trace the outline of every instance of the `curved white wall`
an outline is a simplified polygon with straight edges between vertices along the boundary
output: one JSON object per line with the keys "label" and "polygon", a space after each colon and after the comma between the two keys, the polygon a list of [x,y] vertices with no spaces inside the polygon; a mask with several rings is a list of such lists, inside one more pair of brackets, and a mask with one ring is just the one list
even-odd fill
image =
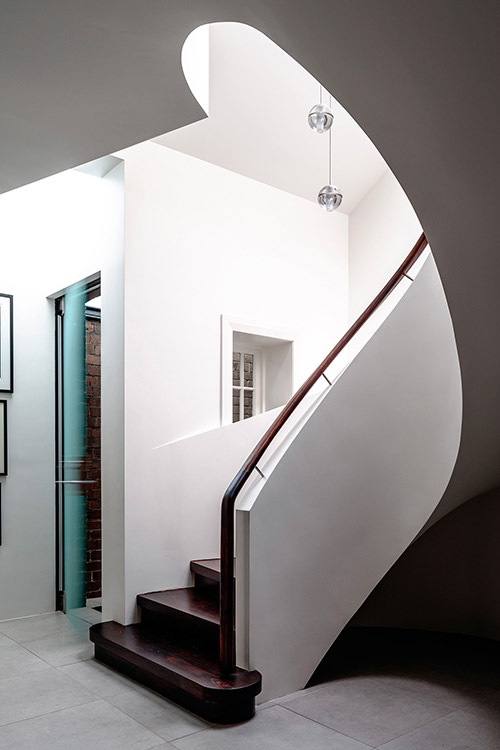
{"label": "curved white wall", "polygon": [[249,510],[238,510],[238,570],[247,569],[246,581],[238,577],[239,633],[247,627],[247,641],[239,650],[239,663],[263,672],[263,701],[303,687],[319,661],[355,611],[417,533],[440,500],[450,478],[458,450],[461,426],[461,381],[455,341],[447,304],[435,264],[431,256],[404,297],[333,387],[292,443]]}
{"label": "curved white wall", "polygon": [[349,216],[349,319],[352,323],[372,300],[403,261],[421,232],[422,228],[413,208],[404,191],[392,172],[388,171],[368,193]]}

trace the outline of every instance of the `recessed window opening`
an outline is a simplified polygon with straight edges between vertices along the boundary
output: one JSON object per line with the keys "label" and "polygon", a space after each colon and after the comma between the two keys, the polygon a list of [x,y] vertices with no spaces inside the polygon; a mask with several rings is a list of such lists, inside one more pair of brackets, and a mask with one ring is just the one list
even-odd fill
{"label": "recessed window opening", "polygon": [[294,335],[289,331],[222,315],[221,405],[222,425],[242,421],[285,404],[293,394],[293,355]]}
{"label": "recessed window opening", "polygon": [[233,352],[232,385],[233,422],[241,421],[262,412],[262,353],[260,349],[252,347],[235,339]]}

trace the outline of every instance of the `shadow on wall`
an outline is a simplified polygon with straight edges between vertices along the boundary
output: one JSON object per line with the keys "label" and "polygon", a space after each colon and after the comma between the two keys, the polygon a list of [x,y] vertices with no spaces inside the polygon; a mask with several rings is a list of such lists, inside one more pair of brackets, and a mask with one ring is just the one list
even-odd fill
{"label": "shadow on wall", "polygon": [[479,635],[500,640],[500,594],[498,588],[498,572],[500,568],[500,548],[496,535],[491,532],[500,526],[500,487],[470,500],[438,522],[409,547],[370,595],[351,621],[349,625],[413,628]]}

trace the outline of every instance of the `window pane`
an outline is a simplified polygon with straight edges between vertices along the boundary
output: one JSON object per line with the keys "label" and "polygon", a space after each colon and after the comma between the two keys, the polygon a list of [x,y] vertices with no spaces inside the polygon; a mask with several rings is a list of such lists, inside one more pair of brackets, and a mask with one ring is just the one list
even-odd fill
{"label": "window pane", "polygon": [[240,386],[240,374],[241,352],[233,352],[233,386]]}
{"label": "window pane", "polygon": [[245,387],[253,387],[254,358],[254,355],[246,353],[244,355],[244,383],[243,383]]}
{"label": "window pane", "polygon": [[232,421],[235,422],[240,421],[240,393],[241,393],[240,389],[233,388],[233,417]]}
{"label": "window pane", "polygon": [[254,396],[253,390],[244,390],[244,419],[248,418],[253,416],[253,394]]}

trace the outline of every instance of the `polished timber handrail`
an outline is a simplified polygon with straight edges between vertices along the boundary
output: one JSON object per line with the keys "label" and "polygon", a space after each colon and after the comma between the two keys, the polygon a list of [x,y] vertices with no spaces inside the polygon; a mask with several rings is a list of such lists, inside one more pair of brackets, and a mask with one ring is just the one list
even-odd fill
{"label": "polished timber handrail", "polygon": [[427,246],[427,239],[423,233],[405,260],[384,287],[312,374],[292,397],[258,443],[228,487],[223,497],[221,511],[221,550],[220,623],[220,661],[223,672],[232,674],[236,667],[236,655],[234,623],[235,619],[234,545],[234,514],[237,497],[261,458],[288,419],[310,390],[338,355],[352,339],[370,317],[387,298],[408,272]]}

